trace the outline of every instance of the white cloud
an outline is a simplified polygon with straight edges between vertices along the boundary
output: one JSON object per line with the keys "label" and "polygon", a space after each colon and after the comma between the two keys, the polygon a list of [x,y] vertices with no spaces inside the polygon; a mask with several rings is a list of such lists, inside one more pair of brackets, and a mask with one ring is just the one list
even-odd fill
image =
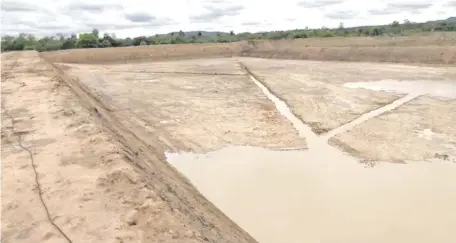
{"label": "white cloud", "polygon": [[337,27],[341,21],[347,26],[386,24],[396,20],[400,21],[407,19],[417,22],[447,18],[456,12],[456,0],[429,0],[425,1],[415,0],[390,0],[379,2],[370,2],[363,0],[274,0],[268,1],[246,0],[177,0],[155,1],[131,0],[61,0],[57,1],[47,0],[42,0],[38,2],[34,0],[2,0],[2,35],[26,32],[41,36],[59,33],[78,33],[97,28],[102,32],[116,33],[119,37],[145,35],[152,35],[158,33],[167,33],[173,31],[211,30],[243,32],[248,31],[252,32],[261,31],[310,27]]}

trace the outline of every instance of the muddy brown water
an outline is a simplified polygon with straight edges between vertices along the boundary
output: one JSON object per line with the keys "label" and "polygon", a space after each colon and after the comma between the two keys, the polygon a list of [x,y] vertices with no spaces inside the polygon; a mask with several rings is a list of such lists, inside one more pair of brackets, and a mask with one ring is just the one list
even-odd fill
{"label": "muddy brown water", "polygon": [[184,153],[167,153],[168,161],[187,177],[205,196],[233,220],[261,243],[300,242],[415,242],[456,242],[456,164],[448,161],[439,161],[435,163],[417,162],[406,164],[381,163],[372,168],[366,167],[355,158],[327,144],[327,139],[339,132],[343,132],[362,122],[405,103],[417,96],[429,94],[439,96],[443,93],[452,93],[446,88],[434,93],[429,87],[417,90],[417,84],[411,86],[414,90],[404,88],[395,90],[389,86],[392,82],[383,85],[368,83],[347,84],[355,88],[368,88],[409,94],[392,105],[375,111],[369,115],[363,116],[335,132],[320,137],[313,133],[310,128],[295,117],[285,103],[273,95],[259,81],[253,80],[276,106],[280,113],[289,119],[301,136],[307,139],[309,149],[297,151],[274,151],[256,147],[234,146],[204,154]]}

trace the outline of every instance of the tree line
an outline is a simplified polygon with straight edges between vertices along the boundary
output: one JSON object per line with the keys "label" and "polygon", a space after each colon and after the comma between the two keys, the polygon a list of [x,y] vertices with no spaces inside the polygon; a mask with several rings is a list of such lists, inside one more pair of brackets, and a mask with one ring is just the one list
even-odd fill
{"label": "tree line", "polygon": [[97,29],[93,29],[92,32],[86,33],[74,34],[67,36],[60,34],[53,36],[37,38],[34,35],[22,33],[17,36],[3,36],[1,40],[1,51],[15,51],[26,50],[49,51],[82,48],[96,48],[119,47],[146,45],[173,44],[198,43],[206,43],[215,42],[220,43],[233,42],[245,40],[249,41],[254,40],[270,40],[293,39],[319,37],[331,37],[342,36],[346,37],[361,36],[380,36],[387,35],[391,36],[408,35],[416,33],[438,31],[456,31],[456,22],[452,21],[438,21],[422,23],[413,23],[405,19],[402,23],[395,21],[388,25],[355,27],[347,28],[341,23],[338,28],[329,28],[323,27],[316,29],[311,29],[307,28],[283,31],[276,31],[253,33],[246,32],[236,34],[232,31],[229,33],[217,32],[208,34],[204,32],[186,33],[182,31],[165,34],[149,36],[140,36],[132,38],[118,38],[113,34],[106,33],[101,36]]}

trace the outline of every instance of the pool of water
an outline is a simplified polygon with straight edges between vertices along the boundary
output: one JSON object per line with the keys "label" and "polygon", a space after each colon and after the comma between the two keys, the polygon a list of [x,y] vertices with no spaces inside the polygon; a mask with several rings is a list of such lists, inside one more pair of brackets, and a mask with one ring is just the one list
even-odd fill
{"label": "pool of water", "polygon": [[[300,121],[280,99],[272,95],[267,88],[258,81],[252,78],[270,100],[275,103],[277,110],[291,121],[300,135],[306,138],[309,150],[274,151],[256,147],[234,146],[204,154],[184,153],[166,153],[168,161],[187,177],[205,196],[229,217],[261,243],[326,242],[350,243],[419,242],[456,242],[456,163],[441,160],[437,163],[415,162],[408,164],[381,163],[373,168],[367,167],[354,158],[327,143],[329,137],[339,132],[343,132],[373,117],[403,104],[425,93],[415,92],[400,99],[394,104],[353,121],[344,127],[331,133],[321,136],[314,134],[309,127]],[[410,93],[403,88],[404,93]]]}
{"label": "pool of water", "polygon": [[372,168],[368,168],[349,156],[324,150],[288,151],[275,151],[254,147],[229,147],[224,149],[204,154],[183,153],[179,154],[167,154],[169,162],[190,179],[197,189],[234,221],[261,243],[304,242],[373,242],[454,242],[456,225],[456,166],[453,162],[396,164],[382,163]]}

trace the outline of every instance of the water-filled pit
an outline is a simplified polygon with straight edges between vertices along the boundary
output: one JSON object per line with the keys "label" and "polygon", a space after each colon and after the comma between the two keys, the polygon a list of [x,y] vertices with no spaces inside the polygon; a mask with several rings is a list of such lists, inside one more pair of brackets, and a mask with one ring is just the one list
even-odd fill
{"label": "water-filled pit", "polygon": [[183,153],[175,154],[167,153],[168,161],[187,177],[204,195],[227,215],[261,243],[296,242],[451,242],[456,240],[456,164],[450,161],[426,162],[416,162],[405,164],[381,163],[372,168],[367,167],[355,158],[327,144],[328,138],[340,132],[344,132],[362,122],[405,103],[420,95],[443,96],[443,98],[455,98],[453,84],[432,82],[434,86],[424,82],[396,82],[391,80],[377,83],[349,83],[346,87],[371,89],[402,93],[407,95],[388,106],[376,110],[322,136],[318,136],[312,132],[310,128],[295,117],[285,103],[273,95],[259,81],[252,79],[276,106],[280,113],[290,120],[301,136],[307,138],[308,150],[290,151],[274,151],[256,147],[234,146],[203,154]]}

